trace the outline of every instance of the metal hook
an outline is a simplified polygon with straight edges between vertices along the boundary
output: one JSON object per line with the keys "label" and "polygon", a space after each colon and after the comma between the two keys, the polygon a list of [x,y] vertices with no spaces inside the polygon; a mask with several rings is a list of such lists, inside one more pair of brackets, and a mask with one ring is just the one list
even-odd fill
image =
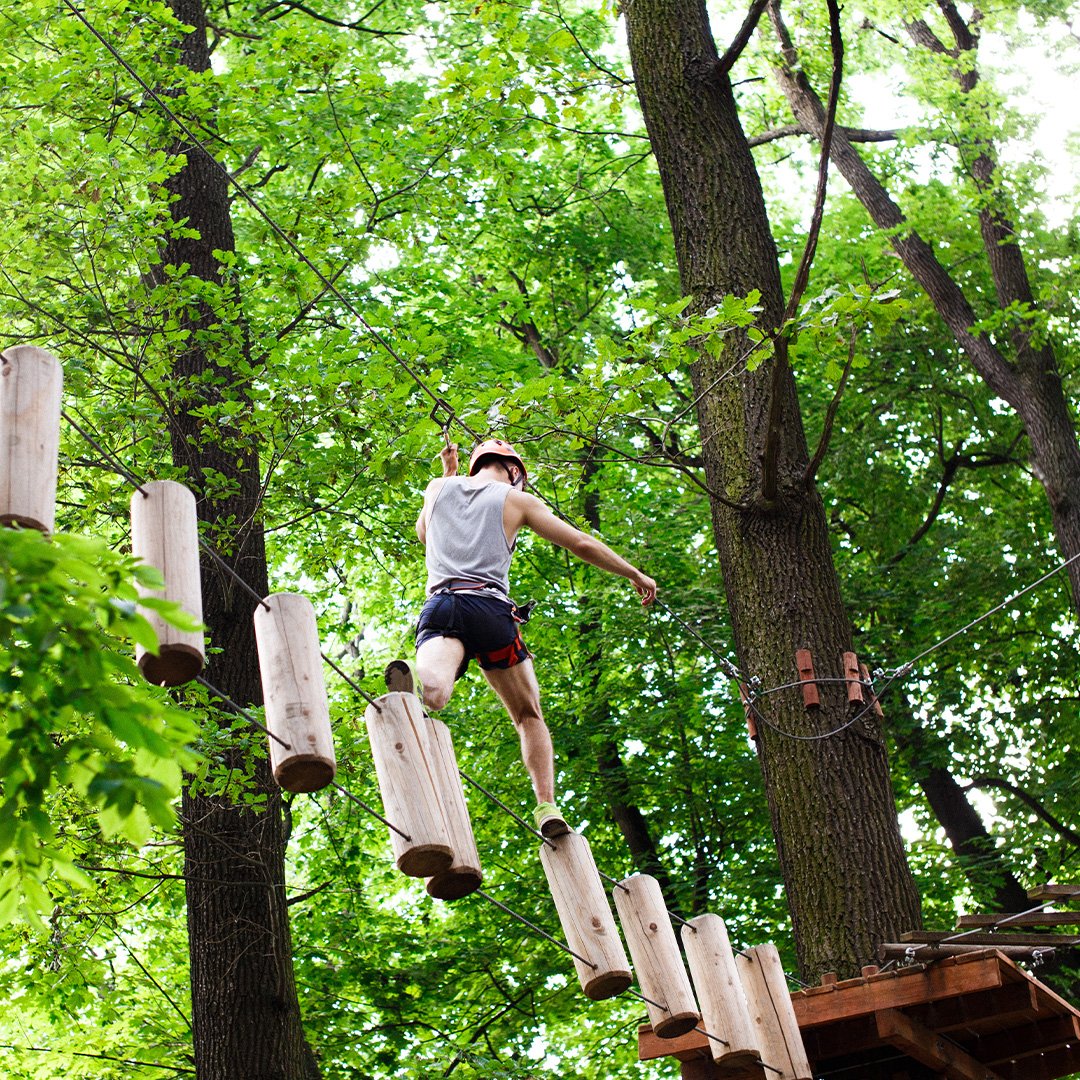
{"label": "metal hook", "polygon": [[[456,415],[452,407],[443,399],[437,398],[428,416],[432,421],[440,426],[446,447],[449,449],[452,445],[449,431],[451,423],[456,419]],[[445,420],[440,421],[439,416],[441,410],[446,416]]]}

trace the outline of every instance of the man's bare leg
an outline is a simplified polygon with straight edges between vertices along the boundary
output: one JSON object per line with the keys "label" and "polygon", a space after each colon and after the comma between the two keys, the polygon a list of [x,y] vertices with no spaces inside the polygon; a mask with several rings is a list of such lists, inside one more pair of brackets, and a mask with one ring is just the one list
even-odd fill
{"label": "man's bare leg", "polygon": [[437,711],[446,705],[452,693],[456,674],[465,656],[464,646],[459,639],[439,636],[430,638],[418,647],[416,654],[417,676],[422,686],[424,706],[433,711]]}
{"label": "man's bare leg", "polygon": [[[503,703],[518,731],[523,762],[530,777],[538,804],[554,804],[554,766],[552,741],[541,711],[539,689],[532,661],[528,659],[510,668],[485,670],[484,675]],[[560,818],[560,826],[552,835],[567,831]]]}

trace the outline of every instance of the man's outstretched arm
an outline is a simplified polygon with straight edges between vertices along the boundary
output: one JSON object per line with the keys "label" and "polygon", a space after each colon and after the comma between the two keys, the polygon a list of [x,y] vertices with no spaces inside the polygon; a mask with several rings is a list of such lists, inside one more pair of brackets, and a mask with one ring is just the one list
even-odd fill
{"label": "man's outstretched arm", "polygon": [[615,552],[601,541],[557,518],[545,504],[535,497],[526,493],[512,492],[508,498],[508,503],[513,515],[510,524],[529,528],[538,535],[566,549],[583,561],[611,573],[628,578],[646,605],[654,601],[657,591],[657,583]]}

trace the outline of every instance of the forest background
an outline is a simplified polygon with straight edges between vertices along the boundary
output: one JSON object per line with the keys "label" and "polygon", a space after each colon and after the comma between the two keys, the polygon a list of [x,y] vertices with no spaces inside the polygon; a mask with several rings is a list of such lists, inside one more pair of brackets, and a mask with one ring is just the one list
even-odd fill
{"label": "forest background", "polygon": [[[499,433],[520,446],[538,494],[657,578],[665,606],[645,613],[630,588],[538,542],[520,544],[514,595],[540,601],[529,630],[557,752],[562,805],[608,875],[654,872],[677,914],[721,913],[739,945],[776,941],[791,973],[815,977],[819,960],[796,947],[762,768],[727,662],[769,691],[787,679],[749,669],[734,647],[715,535],[718,492],[700,419],[702,362],[747,385],[781,364],[759,295],[731,287],[706,306],[687,284],[616,10],[570,4],[252,3],[23,1],[1,13],[0,346],[35,343],[64,363],[65,407],[56,544],[5,532],[0,747],[0,889],[4,1070],[9,1077],[669,1076],[635,1061],[640,1001],[585,1002],[564,954],[505,912],[474,897],[448,907],[393,871],[385,829],[348,796],[379,803],[356,684],[376,695],[385,661],[408,653],[424,577],[412,521],[442,442]],[[885,227],[838,175],[831,176],[812,272],[783,336],[856,652],[879,676],[893,790],[926,926],[950,928],[958,911],[1004,905],[1023,888],[1078,873],[1076,594],[1062,572],[959,636],[951,635],[1075,555],[1066,514],[1013,406],[986,378]],[[1075,402],[1079,237],[1072,177],[1043,167],[1037,102],[1013,58],[1075,76],[1080,49],[1066,4],[1008,5],[989,13],[882,1],[844,8],[837,122],[972,305],[972,335],[998,349],[1052,348],[1064,400]],[[172,477],[196,489],[206,539],[255,592],[303,590],[318,610],[323,647],[349,678],[328,671],[342,790],[281,799],[266,776],[264,737],[198,686],[167,694],[140,685],[125,654],[141,635],[126,530],[132,481]],[[786,294],[795,293],[814,203],[819,130],[791,109],[793,72],[827,97],[835,56],[826,6],[757,6],[760,25],[732,58],[731,84],[761,183]],[[490,895],[558,935],[532,836],[473,787],[468,792]],[[530,802],[510,726],[474,672],[447,710],[462,768],[522,813]],[[207,563],[212,681],[258,714],[248,593]],[[988,215],[1010,227],[995,245],[1024,252],[1031,296],[1005,296],[982,229]],[[760,696],[762,722],[802,706],[796,690]],[[747,13],[710,11],[722,55]],[[871,887],[855,878],[822,882],[839,903]],[[1053,160],[1075,161],[1075,134]],[[794,652],[775,661],[794,680]]]}

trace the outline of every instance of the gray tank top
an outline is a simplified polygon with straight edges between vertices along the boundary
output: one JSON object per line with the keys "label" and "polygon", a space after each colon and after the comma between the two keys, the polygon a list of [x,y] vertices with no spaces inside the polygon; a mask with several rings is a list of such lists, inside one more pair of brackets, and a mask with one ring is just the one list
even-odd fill
{"label": "gray tank top", "polygon": [[509,594],[508,574],[513,547],[507,542],[503,524],[503,508],[511,489],[510,485],[494,481],[478,483],[467,477],[450,477],[440,488],[430,512],[426,535],[427,592],[431,595],[441,589],[471,584],[480,584],[498,589],[505,595]]}

